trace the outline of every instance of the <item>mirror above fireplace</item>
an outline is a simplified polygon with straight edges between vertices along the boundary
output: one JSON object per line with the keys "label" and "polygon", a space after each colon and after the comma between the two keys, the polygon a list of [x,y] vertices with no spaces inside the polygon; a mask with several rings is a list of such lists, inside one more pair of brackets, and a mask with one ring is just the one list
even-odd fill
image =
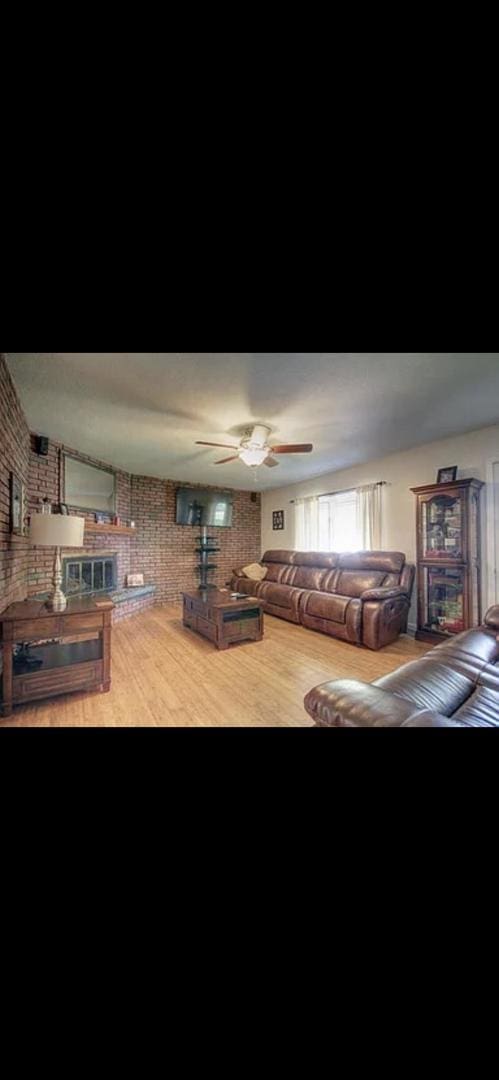
{"label": "mirror above fireplace", "polygon": [[64,502],[69,506],[90,511],[114,514],[116,507],[115,484],[115,475],[113,471],[89,464],[68,454],[63,454],[64,480]]}

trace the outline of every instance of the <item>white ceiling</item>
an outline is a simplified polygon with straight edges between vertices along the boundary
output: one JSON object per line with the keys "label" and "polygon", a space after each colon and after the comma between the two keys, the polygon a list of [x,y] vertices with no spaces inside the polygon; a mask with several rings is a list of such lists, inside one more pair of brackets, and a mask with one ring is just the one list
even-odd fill
{"label": "white ceiling", "polygon": [[[166,478],[264,490],[353,465],[439,438],[499,422],[499,353],[10,353],[7,360],[31,429],[128,471]],[[216,467],[214,461],[230,453],[194,445],[197,439],[231,443],[239,440],[244,428],[260,421],[272,427],[271,443],[313,442],[312,454],[279,456],[279,468],[252,470],[239,461]]]}

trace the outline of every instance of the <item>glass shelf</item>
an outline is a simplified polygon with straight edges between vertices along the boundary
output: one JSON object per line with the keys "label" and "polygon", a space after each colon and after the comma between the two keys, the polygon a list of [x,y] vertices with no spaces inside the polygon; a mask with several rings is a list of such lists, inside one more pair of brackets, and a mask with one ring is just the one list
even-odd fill
{"label": "glass shelf", "polygon": [[424,629],[444,633],[453,634],[458,633],[465,628],[464,609],[465,569],[460,567],[432,567],[427,565],[422,567],[423,575],[423,623]]}
{"label": "glass shelf", "polygon": [[421,555],[423,559],[432,559],[463,560],[463,543],[462,520],[463,516],[462,499],[460,492],[453,494],[436,494],[422,503],[422,550]]}

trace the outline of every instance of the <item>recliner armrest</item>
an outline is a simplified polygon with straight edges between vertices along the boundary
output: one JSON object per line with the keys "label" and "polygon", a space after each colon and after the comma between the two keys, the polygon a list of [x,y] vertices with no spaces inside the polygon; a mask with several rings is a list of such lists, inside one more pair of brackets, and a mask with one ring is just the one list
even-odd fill
{"label": "recliner armrest", "polygon": [[385,587],[377,588],[365,590],[360,597],[361,601],[378,600],[383,600],[402,597],[408,598],[406,591],[399,586],[389,586]]}
{"label": "recliner armrest", "polygon": [[494,605],[489,607],[485,614],[484,618],[484,622],[486,626],[496,629],[499,629],[499,605]]}
{"label": "recliner armrest", "polygon": [[441,714],[420,708],[415,704],[379,687],[356,680],[341,679],[319,685],[309,691],[304,700],[306,710],[319,726],[378,727],[423,726],[439,727],[444,726],[458,726]]}

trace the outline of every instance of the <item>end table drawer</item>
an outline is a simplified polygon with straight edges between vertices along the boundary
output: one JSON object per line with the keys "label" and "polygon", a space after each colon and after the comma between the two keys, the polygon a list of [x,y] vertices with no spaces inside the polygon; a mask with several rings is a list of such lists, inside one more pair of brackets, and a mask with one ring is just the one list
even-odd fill
{"label": "end table drawer", "polygon": [[88,613],[90,614],[70,615],[65,615],[61,617],[61,632],[72,633],[81,633],[79,632],[98,630],[103,628],[103,615],[98,613]]}
{"label": "end table drawer", "polygon": [[51,617],[41,618],[30,620],[23,620],[15,621],[13,625],[13,641],[26,641],[58,636],[61,631],[61,621],[60,617]]}
{"label": "end table drawer", "polygon": [[93,661],[75,665],[67,669],[61,668],[50,669],[29,675],[13,676],[13,702],[25,701],[97,686],[103,681],[103,661]]}

